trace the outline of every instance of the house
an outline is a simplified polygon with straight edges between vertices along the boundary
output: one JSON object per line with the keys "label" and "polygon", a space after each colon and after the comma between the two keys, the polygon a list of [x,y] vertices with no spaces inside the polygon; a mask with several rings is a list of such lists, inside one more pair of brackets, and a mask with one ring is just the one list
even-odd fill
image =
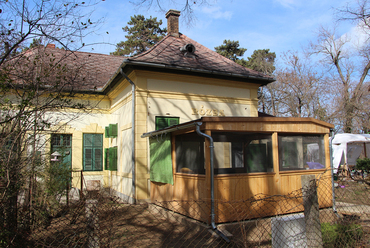
{"label": "house", "polygon": [[[81,69],[81,74],[87,77],[86,84],[77,87],[72,100],[88,102],[94,106],[88,114],[70,121],[66,124],[62,121],[56,123],[51,136],[50,150],[56,151],[62,147],[68,150],[63,159],[71,164],[73,170],[82,172],[84,180],[81,185],[79,173],[73,173],[72,186],[85,189],[87,182],[99,182],[102,187],[110,188],[112,193],[129,202],[145,200],[178,200],[210,198],[211,162],[208,139],[197,135],[196,128],[214,138],[215,198],[227,200],[244,199],[255,194],[264,193],[268,194],[287,193],[300,188],[300,174],[318,175],[330,169],[329,146],[328,140],[331,124],[309,118],[280,118],[264,116],[258,112],[258,101],[257,94],[259,87],[273,82],[274,78],[241,66],[196,42],[178,31],[180,11],[171,10],[166,13],[168,34],[148,51],[130,58],[76,52],[69,56],[77,61],[85,61],[89,64]],[[163,150],[167,160],[154,158],[153,153]],[[219,216],[217,222],[232,221],[226,216]],[[53,54],[63,53],[59,49],[48,47]],[[159,160],[168,167],[156,169]],[[328,206],[332,203],[321,201],[321,206]],[[231,188],[238,190],[231,194]]]}

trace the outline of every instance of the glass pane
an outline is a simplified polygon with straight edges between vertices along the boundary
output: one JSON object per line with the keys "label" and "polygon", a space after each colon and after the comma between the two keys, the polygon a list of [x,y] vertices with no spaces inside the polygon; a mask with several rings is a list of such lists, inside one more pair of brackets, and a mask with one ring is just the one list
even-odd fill
{"label": "glass pane", "polygon": [[279,162],[280,170],[299,170],[320,169],[325,168],[325,152],[323,135],[307,135],[303,136],[297,135],[279,135],[278,141],[279,143]]}
{"label": "glass pane", "polygon": [[103,140],[102,137],[103,137],[102,134],[95,134],[94,137],[94,147],[101,147],[103,145],[102,140]]}
{"label": "glass pane", "polygon": [[83,135],[84,137],[84,146],[88,146],[89,147],[93,146],[93,134],[85,134]]}
{"label": "glass pane", "polygon": [[63,146],[66,147],[71,147],[71,135],[63,135]]}
{"label": "glass pane", "polygon": [[52,135],[52,137],[51,142],[52,146],[61,146],[61,135],[55,134],[56,135]]}
{"label": "glass pane", "polygon": [[267,144],[262,141],[258,141],[262,143],[258,144],[254,143],[249,144],[246,148],[245,157],[246,157],[245,162],[247,169],[248,172],[266,172],[268,171],[267,160]]}
{"label": "glass pane", "polygon": [[272,153],[272,143],[271,134],[248,133],[242,132],[213,132],[212,136],[215,142],[215,152],[218,156],[215,155],[216,160],[215,167],[215,174],[221,174],[245,173],[258,172],[273,172]]}
{"label": "glass pane", "polygon": [[196,134],[192,133],[188,134],[176,136],[176,171],[178,172],[192,174],[205,174],[204,163],[204,141],[203,143],[204,138],[202,138]]}
{"label": "glass pane", "polygon": [[232,145],[232,167],[235,168],[240,168],[244,167],[243,156],[243,143],[239,142],[233,142]]}

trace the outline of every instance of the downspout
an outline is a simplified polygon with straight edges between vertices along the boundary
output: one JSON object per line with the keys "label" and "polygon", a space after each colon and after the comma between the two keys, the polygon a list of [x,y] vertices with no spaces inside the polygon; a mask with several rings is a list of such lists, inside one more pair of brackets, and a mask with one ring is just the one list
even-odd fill
{"label": "downspout", "polygon": [[132,169],[132,194],[133,202],[135,205],[136,201],[136,189],[135,180],[136,182],[135,173],[135,92],[136,88],[134,82],[124,73],[122,67],[120,70],[120,74],[131,84],[132,88],[132,143],[132,151],[131,155]]}
{"label": "downspout", "polygon": [[215,218],[214,199],[214,147],[213,138],[210,136],[200,131],[200,126],[198,123],[196,126],[196,130],[197,134],[204,137],[209,139],[210,143],[210,162],[211,186],[211,226],[213,230],[227,242],[229,243],[230,241],[223,233],[218,230],[216,225],[215,224]]}
{"label": "downspout", "polygon": [[335,136],[335,135],[332,128],[330,131],[330,135],[331,137],[329,145],[330,153],[330,161],[332,185],[332,195],[333,207],[333,211],[336,215],[337,213],[335,198],[335,194],[334,177],[333,159],[332,143]]}

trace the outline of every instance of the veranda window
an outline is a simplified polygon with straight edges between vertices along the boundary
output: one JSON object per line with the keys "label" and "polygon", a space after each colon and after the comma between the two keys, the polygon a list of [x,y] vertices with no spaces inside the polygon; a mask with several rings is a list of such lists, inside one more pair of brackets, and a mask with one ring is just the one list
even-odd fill
{"label": "veranda window", "polygon": [[214,140],[215,152],[215,161],[214,165],[216,174],[248,173],[263,172],[273,172],[272,153],[272,143],[271,134],[250,133],[228,132],[213,132],[212,136]]}
{"label": "veranda window", "polygon": [[192,174],[205,174],[204,159],[204,138],[195,133],[191,133],[187,134],[181,135],[176,136],[176,171],[178,172]]}
{"label": "veranda window", "polygon": [[[271,134],[246,133],[230,132],[212,132],[212,137],[214,141],[214,164],[215,174],[251,173],[256,172],[273,172],[272,155],[272,145]],[[193,133],[176,136],[176,168],[177,172],[195,174],[205,174],[204,157],[204,138],[194,133]]]}
{"label": "veranda window", "polygon": [[324,135],[278,135],[279,157],[279,166],[281,171],[288,170],[300,170],[321,169],[325,168],[325,158],[324,139]]}

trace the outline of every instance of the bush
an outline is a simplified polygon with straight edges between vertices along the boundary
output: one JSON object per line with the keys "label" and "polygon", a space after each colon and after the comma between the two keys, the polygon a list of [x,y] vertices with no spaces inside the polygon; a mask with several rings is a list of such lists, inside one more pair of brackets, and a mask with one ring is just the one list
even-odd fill
{"label": "bush", "polygon": [[358,170],[362,170],[368,172],[370,171],[370,158],[364,158],[362,159],[357,159],[356,162],[356,169]]}
{"label": "bush", "polygon": [[354,223],[348,224],[338,224],[322,223],[321,226],[322,235],[324,247],[336,247],[334,248],[343,247],[355,247],[356,243],[361,239],[363,235],[363,231],[362,226]]}

